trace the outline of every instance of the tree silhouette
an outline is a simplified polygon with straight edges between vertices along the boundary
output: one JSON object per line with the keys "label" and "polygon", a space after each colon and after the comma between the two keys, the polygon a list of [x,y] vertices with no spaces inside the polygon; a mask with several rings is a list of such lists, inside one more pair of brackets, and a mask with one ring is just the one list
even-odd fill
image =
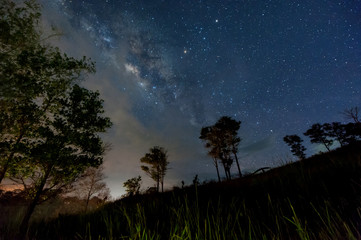
{"label": "tree silhouette", "polygon": [[345,125],[346,133],[348,137],[347,142],[349,143],[361,140],[361,123],[349,123]]}
{"label": "tree silhouette", "polygon": [[10,0],[0,0],[0,7],[0,108],[0,183],[7,175],[22,182],[28,195],[29,204],[26,209],[24,217],[20,225],[20,233],[19,238],[24,238],[26,234],[29,220],[37,204],[64,191],[90,166],[97,167],[102,163],[102,156],[104,152],[104,145],[98,133],[103,132],[111,125],[109,118],[103,117],[103,103],[97,92],[90,91],[76,84],[83,74],[95,72],[94,63],[85,58],[79,60],[69,57],[57,48],[43,42],[44,37],[40,28],[40,7],[36,2],[31,0],[19,5]]}
{"label": "tree silhouette", "polygon": [[216,134],[214,129],[211,128],[213,127],[203,127],[201,130],[201,135],[199,138],[204,141],[206,142],[205,145],[205,147],[210,149],[208,153],[212,158],[213,159],[213,163],[216,168],[218,180],[219,183],[221,180],[219,172],[218,163],[218,159],[220,155],[220,149],[216,146],[220,145],[218,143],[218,134]]}
{"label": "tree silhouette", "polygon": [[240,127],[241,121],[237,121],[229,117],[225,116],[224,116],[219,119],[215,125],[215,127],[219,129],[222,133],[224,135],[224,139],[226,143],[227,147],[229,147],[235,158],[240,178],[242,175],[237,155],[239,143],[240,143],[241,139],[238,135],[238,131]]}
{"label": "tree silhouette", "polygon": [[303,140],[297,135],[288,135],[283,138],[283,139],[285,143],[291,147],[291,151],[294,155],[298,157],[302,160],[306,158],[306,156],[304,152],[306,151],[306,149],[302,144]]}
{"label": "tree silhouette", "polygon": [[20,232],[24,234],[26,231],[29,219],[38,203],[48,198],[56,195],[60,193],[70,185],[89,167],[98,167],[102,162],[102,156],[105,150],[104,145],[98,133],[103,132],[111,125],[110,120],[102,115],[103,111],[102,102],[99,98],[99,93],[90,91],[80,87],[75,84],[59,102],[59,105],[55,108],[56,112],[48,112],[52,116],[43,119],[37,131],[33,131],[34,136],[38,141],[33,142],[28,154],[26,161],[18,171],[16,177],[22,179],[24,183],[28,184],[30,203],[25,214],[24,220],[20,226]]}
{"label": "tree silhouette", "polygon": [[40,6],[33,1],[26,1],[24,6],[20,6],[9,0],[2,0],[0,11],[0,77],[1,81],[0,88],[0,168],[0,184],[8,172],[14,174],[21,167],[34,143],[34,132],[38,131],[47,117],[53,115],[60,100],[66,96],[67,90],[71,88],[83,73],[95,71],[94,64],[85,58],[78,60],[67,56],[54,47],[41,41],[43,36],[39,27],[40,17]]}
{"label": "tree silhouette", "polygon": [[155,146],[149,150],[149,153],[146,153],[146,155],[140,159],[141,162],[149,165],[150,166],[143,165],[141,166],[142,170],[156,182],[156,187],[158,193],[159,191],[159,184],[161,184],[161,189],[163,193],[164,178],[168,169],[167,166],[169,163],[167,160],[168,157],[165,149],[161,147],[157,146]]}
{"label": "tree silhouette", "polygon": [[346,125],[346,131],[352,140],[352,137],[356,138],[354,139],[353,140],[360,140],[361,134],[361,122],[360,111],[359,107],[353,107],[349,109],[347,109],[343,112],[344,116],[348,119],[353,120],[353,123],[350,123]]}
{"label": "tree silhouette", "polygon": [[322,125],[318,123],[314,124],[313,124],[311,128],[307,130],[304,134],[305,136],[309,136],[311,140],[311,143],[319,143],[324,145],[328,151],[330,151],[330,147],[333,143],[333,140],[329,139],[328,136],[329,129],[331,129],[331,128],[330,124],[324,124]]}
{"label": "tree silhouette", "polygon": [[354,123],[361,123],[360,113],[360,109],[357,107],[352,107],[349,109],[345,109],[343,113],[346,119],[349,119],[354,121]]}
{"label": "tree silhouette", "polygon": [[138,195],[139,193],[140,188],[141,184],[141,176],[137,176],[139,177],[134,177],[130,179],[123,183],[123,187],[125,187],[128,194],[128,196]]}
{"label": "tree silhouette", "polygon": [[341,147],[353,141],[352,139],[353,137],[349,135],[349,131],[347,131],[347,125],[342,124],[339,122],[334,122],[330,124],[326,124],[327,127],[324,128],[329,131],[326,132],[328,136],[338,141]]}
{"label": "tree silhouette", "polygon": [[98,167],[91,167],[87,168],[80,178],[75,184],[76,192],[79,198],[84,199],[85,199],[85,207],[84,212],[87,212],[90,199],[94,196],[97,195],[98,197],[103,199],[103,200],[108,198],[110,193],[109,189],[104,181],[105,177],[103,171],[104,169],[102,165]]}
{"label": "tree silhouette", "polygon": [[226,179],[231,179],[230,169],[233,163],[232,153],[235,158],[237,164],[239,175],[242,176],[237,155],[238,150],[238,146],[241,139],[237,136],[238,132],[241,122],[236,121],[229,117],[224,116],[217,121],[215,125],[201,128],[201,132],[200,139],[205,142],[205,147],[209,149],[208,153],[212,158],[217,171],[218,181],[220,181],[219,171],[218,166],[218,161],[219,159],[225,170]]}

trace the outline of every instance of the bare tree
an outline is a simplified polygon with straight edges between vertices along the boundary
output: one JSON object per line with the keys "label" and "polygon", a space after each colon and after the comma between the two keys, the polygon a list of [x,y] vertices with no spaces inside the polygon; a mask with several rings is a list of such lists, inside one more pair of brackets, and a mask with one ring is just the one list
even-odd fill
{"label": "bare tree", "polygon": [[75,192],[78,194],[79,198],[84,199],[85,201],[85,207],[84,211],[87,212],[89,204],[90,199],[94,196],[96,196],[100,199],[105,200],[109,197],[110,193],[109,189],[104,181],[105,177],[103,172],[104,168],[102,165],[101,166],[97,168],[93,167],[89,167],[77,182],[75,186]]}
{"label": "bare tree", "polygon": [[353,120],[355,124],[356,123],[361,123],[361,117],[359,115],[360,109],[357,107],[352,107],[349,109],[347,109],[343,111],[343,114],[345,118],[349,120]]}

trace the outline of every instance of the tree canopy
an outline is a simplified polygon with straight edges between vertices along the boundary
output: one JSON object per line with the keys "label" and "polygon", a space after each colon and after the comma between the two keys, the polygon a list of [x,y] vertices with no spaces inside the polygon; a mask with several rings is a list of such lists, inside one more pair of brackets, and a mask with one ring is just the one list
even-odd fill
{"label": "tree canopy", "polygon": [[218,180],[220,181],[220,178],[218,166],[218,161],[219,159],[224,168],[227,180],[231,178],[230,170],[234,160],[236,160],[239,175],[242,176],[238,159],[237,153],[239,144],[241,140],[238,136],[238,131],[240,127],[241,122],[226,116],[222,116],[213,126],[202,127],[201,132],[199,138],[205,142],[205,147],[209,149],[208,153],[212,158],[217,171]]}
{"label": "tree canopy", "polygon": [[141,176],[137,176],[139,177],[134,177],[130,179],[123,183],[123,185],[126,189],[128,196],[131,196],[139,194],[141,183]]}
{"label": "tree canopy", "polygon": [[283,139],[286,144],[290,146],[291,150],[291,151],[294,155],[298,157],[302,160],[306,158],[305,152],[306,148],[302,145],[303,140],[297,135],[287,135]]}
{"label": "tree canopy", "polygon": [[26,231],[29,219],[36,205],[40,202],[65,190],[67,186],[77,179],[85,169],[91,166],[98,167],[102,162],[102,156],[104,152],[104,145],[99,135],[111,126],[110,119],[104,116],[103,103],[98,92],[92,91],[80,86],[79,81],[85,73],[95,73],[94,63],[85,57],[78,59],[68,56],[56,48],[42,41],[43,37],[39,24],[41,14],[39,5],[32,0],[19,4],[9,0],[0,0],[0,98],[0,183],[6,176],[23,183],[30,200],[25,216],[19,228],[23,235]]}
{"label": "tree canopy", "polygon": [[158,193],[160,189],[160,183],[161,185],[161,189],[163,193],[163,191],[164,179],[167,171],[169,162],[167,161],[168,155],[167,157],[167,152],[164,148],[157,146],[155,146],[149,150],[149,153],[146,153],[145,156],[140,159],[141,162],[146,164],[148,165],[143,165],[141,166],[142,170],[156,182],[156,187]]}

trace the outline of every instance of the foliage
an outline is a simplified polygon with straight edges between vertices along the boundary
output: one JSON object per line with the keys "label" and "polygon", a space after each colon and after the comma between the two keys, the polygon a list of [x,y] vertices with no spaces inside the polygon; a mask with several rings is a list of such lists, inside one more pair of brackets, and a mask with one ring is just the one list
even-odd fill
{"label": "foliage", "polygon": [[140,190],[141,182],[141,176],[137,176],[139,177],[134,177],[130,179],[123,183],[123,187],[125,187],[128,194],[128,196],[138,195]]}
{"label": "foliage", "polygon": [[102,155],[104,151],[103,143],[98,133],[103,132],[112,125],[108,117],[103,117],[103,102],[99,97],[99,93],[88,90],[76,84],[83,74],[95,72],[94,64],[84,57],[79,60],[68,56],[55,47],[46,44],[41,41],[42,34],[39,29],[40,11],[39,5],[34,1],[27,1],[20,6],[9,0],[1,0],[0,8],[1,16],[0,23],[2,27],[0,33],[0,77],[1,81],[0,88],[0,144],[1,148],[0,157],[0,184],[4,177],[8,176],[23,184],[29,199],[29,204],[20,227],[21,234],[25,234],[28,222],[36,205],[45,200],[62,192],[70,184],[89,166],[98,167],[102,162]]}
{"label": "foliage", "polygon": [[351,123],[343,124],[339,122],[333,122],[331,123],[325,123],[321,125],[319,123],[312,125],[312,127],[305,132],[304,135],[309,136],[311,140],[311,143],[316,143],[323,144],[329,152],[331,147],[336,141],[342,146],[355,142],[360,140],[361,136],[361,123]]}
{"label": "foliage", "polygon": [[61,53],[59,49],[45,44],[40,40],[42,35],[39,29],[40,11],[39,5],[32,1],[26,1],[24,6],[20,6],[9,0],[1,0],[1,23],[3,27],[0,33],[0,66],[0,77],[1,81],[0,88],[0,138],[1,152],[0,183],[8,172],[16,173],[21,162],[27,158],[28,151],[38,136],[34,136],[34,132],[40,129],[39,123],[44,122],[49,112],[54,115],[63,98],[67,95],[69,90],[85,71],[91,73],[95,71],[94,64],[85,58],[78,60]]}
{"label": "foliage", "polygon": [[291,148],[291,152],[296,156],[300,158],[301,160],[306,158],[305,152],[306,148],[302,145],[303,140],[297,135],[288,135],[286,136],[285,136],[283,140],[284,140],[286,144],[288,144]]}
{"label": "foliage", "polygon": [[[238,131],[240,127],[241,122],[226,116],[223,116],[217,121],[215,125],[211,126],[203,127],[199,138],[205,142],[205,147],[210,149],[208,153],[213,158],[215,167],[217,171],[218,179],[220,181],[218,166],[218,161],[219,159],[224,168],[227,180],[231,178],[230,170],[234,160],[235,158],[237,165],[238,170],[240,177],[242,174],[240,168],[237,154],[238,150],[238,146],[241,140],[238,136]],[[233,153],[234,159],[231,157]]]}
{"label": "foliage", "polygon": [[311,143],[319,143],[324,145],[328,151],[330,151],[330,147],[333,143],[333,140],[329,139],[326,133],[328,130],[329,132],[329,126],[327,125],[322,125],[318,123],[314,124],[313,124],[311,128],[307,130],[304,134],[305,136],[309,136],[311,140]]}
{"label": "foliage", "polygon": [[169,163],[167,160],[168,156],[167,157],[167,152],[164,148],[157,146],[155,146],[149,150],[149,153],[146,153],[146,155],[140,159],[141,162],[149,165],[150,166],[143,165],[141,166],[142,170],[146,172],[146,174],[150,176],[156,183],[156,187],[158,193],[159,191],[159,184],[161,184],[162,191],[163,193],[163,190],[164,178],[168,169],[167,167]]}

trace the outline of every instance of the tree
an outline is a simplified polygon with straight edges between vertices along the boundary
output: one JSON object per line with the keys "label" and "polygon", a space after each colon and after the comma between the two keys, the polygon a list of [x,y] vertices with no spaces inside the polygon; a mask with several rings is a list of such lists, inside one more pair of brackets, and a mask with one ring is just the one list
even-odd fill
{"label": "tree", "polygon": [[291,151],[294,155],[298,157],[302,160],[306,158],[305,152],[306,148],[302,145],[303,140],[297,135],[286,135],[283,140],[285,141],[285,143],[291,147]]}
{"label": "tree", "polygon": [[0,147],[0,184],[8,172],[16,172],[34,141],[34,132],[39,128],[39,124],[53,108],[59,104],[59,100],[65,96],[66,92],[79,78],[85,72],[93,73],[95,71],[94,64],[85,58],[78,60],[61,53],[59,49],[46,44],[41,41],[42,35],[38,25],[40,20],[40,6],[33,1],[25,1],[24,5],[20,6],[9,0],[0,0],[0,66]]}
{"label": "tree", "polygon": [[354,121],[354,123],[359,123],[357,124],[361,123],[361,119],[359,115],[360,110],[359,109],[358,107],[352,107],[349,109],[345,109],[343,113],[346,119],[349,119]]}
{"label": "tree", "polygon": [[218,181],[220,181],[218,166],[218,159],[219,159],[224,168],[226,177],[227,179],[231,179],[230,169],[233,163],[233,159],[231,154],[233,154],[237,164],[239,175],[242,176],[237,155],[239,142],[242,140],[237,136],[241,121],[236,121],[229,117],[224,116],[217,121],[215,125],[201,128],[201,132],[200,139],[205,141],[205,147],[210,149],[208,153],[212,158],[217,171]]}
{"label": "tree", "polygon": [[149,165],[150,166],[142,165],[141,167],[143,171],[155,181],[156,181],[156,187],[158,193],[159,191],[159,184],[161,184],[161,188],[163,193],[164,178],[168,169],[167,167],[169,163],[167,160],[168,156],[167,155],[167,151],[163,148],[158,146],[154,146],[156,147],[151,148],[149,153],[146,153],[146,155],[140,159],[141,162]]}
{"label": "tree", "polygon": [[0,0],[0,147],[0,184],[5,175],[23,183],[29,199],[29,203],[23,220],[20,225],[20,238],[24,238],[28,227],[29,220],[37,204],[64,191],[89,167],[98,167],[102,162],[102,156],[104,152],[104,145],[98,133],[103,132],[111,126],[110,119],[103,116],[103,104],[98,92],[90,91],[78,85],[79,78],[86,73],[91,73],[95,71],[94,63],[84,57],[80,60],[69,57],[57,48],[43,42],[39,24],[41,14],[39,5],[31,0],[19,5],[9,0]]}
{"label": "tree", "polygon": [[238,132],[240,127],[241,121],[237,121],[229,117],[225,116],[224,116],[219,119],[215,125],[216,128],[218,128],[224,137],[223,137],[226,143],[227,147],[230,147],[231,151],[233,154],[235,158],[240,178],[241,176],[242,178],[242,174],[241,172],[237,154],[239,144],[242,138],[238,137]]}
{"label": "tree", "polygon": [[329,139],[327,133],[331,127],[329,124],[324,124],[322,125],[318,123],[317,124],[313,124],[311,128],[307,130],[304,134],[305,136],[309,136],[311,140],[311,143],[319,143],[324,145],[328,151],[330,151],[330,147],[333,143],[333,140]]}
{"label": "tree", "polygon": [[105,177],[103,172],[104,168],[102,165],[98,167],[88,167],[77,182],[75,184],[76,192],[79,198],[84,199],[85,199],[85,207],[84,212],[87,212],[88,207],[90,199],[94,196],[98,196],[98,198],[105,200],[109,197],[110,193],[109,189],[104,181]]}
{"label": "tree", "polygon": [[201,130],[201,134],[199,138],[204,141],[206,142],[205,147],[210,149],[208,153],[212,158],[213,159],[213,163],[216,168],[218,180],[219,183],[221,181],[219,172],[218,163],[219,154],[219,150],[216,143],[217,141],[217,134],[214,133],[212,128],[210,127],[203,127]]}
{"label": "tree", "polygon": [[123,187],[125,187],[128,194],[128,196],[138,195],[139,193],[140,188],[141,184],[141,176],[137,176],[139,177],[134,177],[130,179],[123,183]]}
{"label": "tree", "polygon": [[[0,155],[1,159],[0,166],[0,184],[11,166],[14,159],[28,128],[36,118],[36,111],[33,111],[35,107],[31,100],[35,98],[38,94],[38,90],[34,71],[39,62],[35,60],[36,53],[41,47],[38,43],[40,35],[35,26],[39,20],[40,16],[38,6],[33,2],[26,2],[26,5],[22,7],[17,6],[14,2],[5,0],[0,0],[0,82],[0,136],[1,146]],[[30,61],[25,61],[26,57],[33,58],[34,62]]]}
{"label": "tree", "polygon": [[87,90],[75,84],[60,101],[59,99],[58,105],[53,107],[54,112],[49,110],[46,117],[41,120],[37,130],[33,131],[34,139],[27,155],[26,162],[22,164],[22,169],[18,170],[16,177],[20,179],[28,185],[30,203],[28,207],[23,221],[20,226],[20,232],[25,233],[27,228],[29,219],[38,203],[60,193],[74,182],[87,168],[100,166],[102,162],[102,158],[105,148],[103,143],[98,133],[103,132],[111,125],[109,118],[102,116],[103,111],[102,102],[99,98],[99,93]]}
{"label": "tree", "polygon": [[326,128],[328,130],[327,135],[332,138],[333,138],[337,141],[338,141],[341,147],[350,142],[350,138],[348,135],[347,129],[346,125],[342,124],[339,122],[334,122],[332,123],[328,125],[326,125],[330,127]]}

